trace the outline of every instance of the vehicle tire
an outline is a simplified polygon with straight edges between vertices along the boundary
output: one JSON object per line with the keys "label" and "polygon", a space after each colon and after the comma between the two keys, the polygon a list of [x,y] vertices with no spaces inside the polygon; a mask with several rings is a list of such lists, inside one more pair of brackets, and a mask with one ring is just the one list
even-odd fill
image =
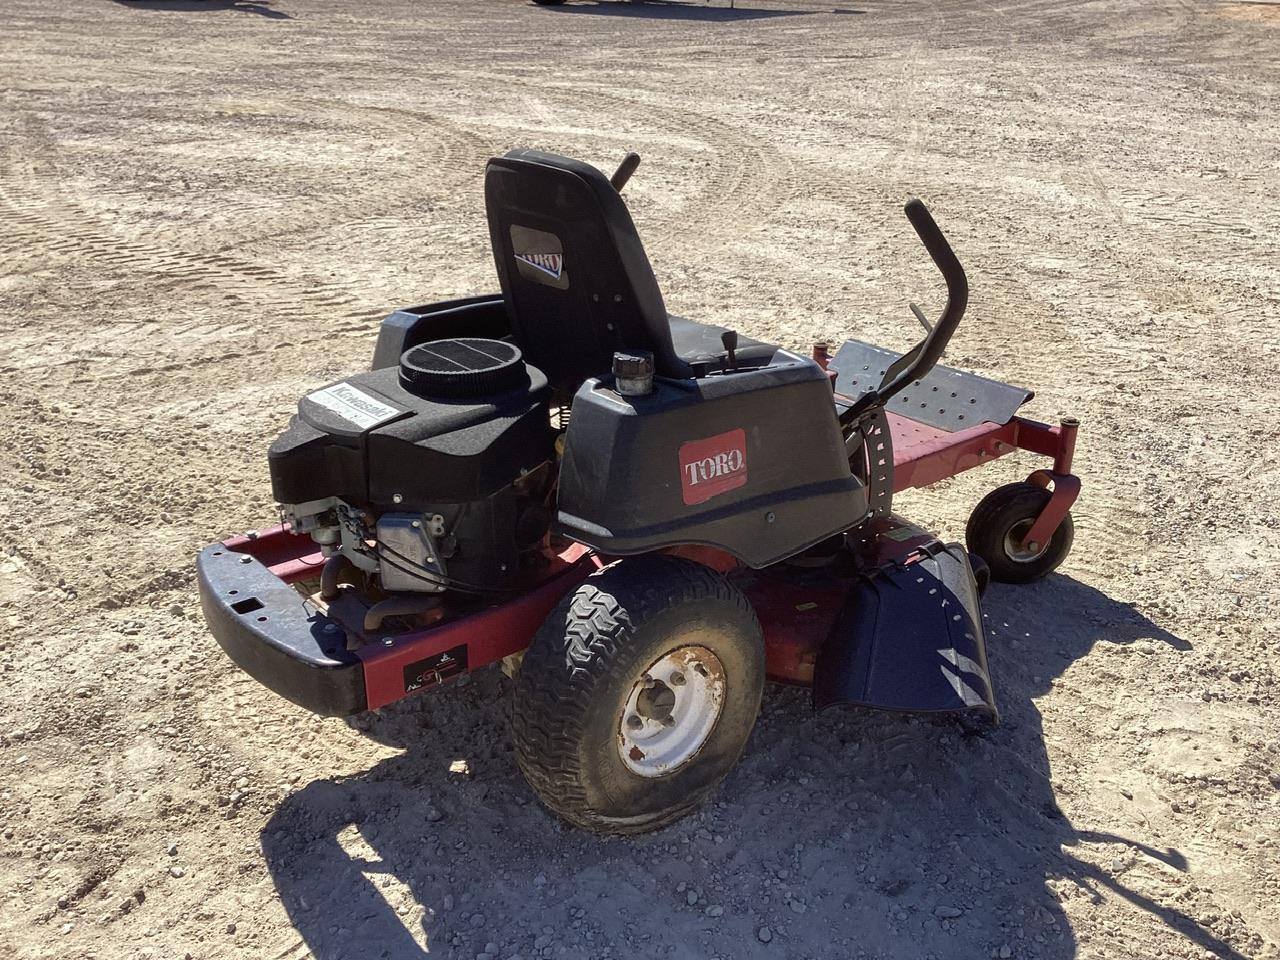
{"label": "vehicle tire", "polygon": [[968,558],[979,597],[985,594],[991,578],[990,568],[984,559],[972,552],[968,552]]}
{"label": "vehicle tire", "polygon": [[746,744],[759,709],[766,669],[761,625],[745,596],[717,572],[689,560],[660,556],[623,559],[595,573],[562,600],[534,637],[515,679],[513,738],[519,768],[545,805],[569,823],[600,833],[637,833],[660,828],[693,811],[733,768]]}
{"label": "vehicle tire", "polygon": [[1026,583],[1044,576],[1058,567],[1071,550],[1074,532],[1072,519],[1069,512],[1046,543],[1033,550],[1028,550],[1021,539],[1050,500],[1051,492],[1029,481],[1002,486],[988,494],[971,513],[966,529],[967,548],[988,564],[991,579],[1006,583]]}

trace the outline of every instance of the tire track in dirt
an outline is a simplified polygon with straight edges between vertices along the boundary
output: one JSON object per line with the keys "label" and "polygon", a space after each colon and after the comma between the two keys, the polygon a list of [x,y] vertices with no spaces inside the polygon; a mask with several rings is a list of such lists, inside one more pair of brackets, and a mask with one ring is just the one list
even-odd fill
{"label": "tire track in dirt", "polygon": [[[167,284],[182,284],[188,291],[239,296],[285,320],[313,316],[313,308],[351,307],[356,301],[337,283],[321,281],[302,285],[267,266],[227,253],[233,247],[319,233],[335,224],[368,224],[372,230],[394,230],[398,224],[391,211],[417,202],[409,193],[414,183],[430,181],[433,196],[447,195],[473,181],[488,150],[483,138],[424,111],[393,107],[310,103],[306,106],[345,118],[351,110],[424,122],[447,135],[431,137],[437,154],[422,161],[423,173],[357,190],[350,198],[318,198],[281,212],[262,230],[261,215],[229,218],[257,221],[255,231],[203,253],[185,248],[174,232],[164,231],[152,238],[125,238],[108,234],[90,213],[64,196],[54,175],[30,167],[16,170],[12,159],[0,173],[0,254],[30,272],[73,259],[88,259],[116,270],[147,272]],[[797,192],[796,166],[773,147],[713,116],[664,103],[662,134],[714,146],[714,160],[698,193],[672,216],[646,230],[648,246],[660,250],[678,245],[682,257],[694,252],[707,256],[740,239],[744,232],[760,228],[772,212]],[[575,102],[586,112],[635,112],[645,101],[578,87],[573,90]],[[544,94],[547,87],[501,77],[493,79]],[[141,192],[116,189],[107,191],[126,203]],[[389,132],[403,133],[403,123],[382,123]]]}
{"label": "tire track in dirt", "polygon": [[[395,228],[399,223],[386,212],[416,202],[411,185],[442,171],[452,175],[431,180],[430,196],[449,196],[464,179],[472,180],[484,152],[482,138],[419,111],[374,107],[367,112],[431,121],[433,130],[457,131],[458,135],[419,138],[434,144],[436,158],[409,179],[376,180],[372,189],[359,188],[346,203],[316,200],[301,209],[293,208],[276,220],[274,230],[225,242],[209,251],[188,248],[180,231],[164,228],[144,237],[114,235],[97,217],[68,196],[55,170],[56,148],[38,129],[26,139],[38,146],[0,156],[0,256],[11,275],[91,264],[114,278],[123,274],[158,291],[180,287],[184,296],[178,317],[138,320],[113,317],[106,323],[76,324],[54,331],[23,327],[10,342],[8,372],[91,363],[112,371],[111,378],[143,375],[231,361],[243,356],[243,343],[228,351],[225,345],[260,333],[264,316],[277,323],[313,322],[317,316],[339,314],[346,323],[326,331],[331,336],[368,335],[368,320],[382,316],[386,309],[357,309],[363,303],[348,290],[348,282],[301,279],[226,251],[250,243],[320,233],[336,224],[369,223],[374,230]],[[145,337],[157,360],[136,368],[119,368],[118,361],[131,353],[120,349],[121,326],[128,328],[128,338]],[[108,192],[124,205],[142,192],[116,188]],[[403,131],[403,123],[383,123],[384,129]],[[342,104],[341,111],[366,109]]]}
{"label": "tire track in dirt", "polygon": [[681,108],[677,111],[669,103],[665,106],[670,126],[682,135],[706,143],[714,150],[714,160],[698,193],[672,216],[649,230],[651,246],[666,253],[708,258],[754,232],[763,230],[789,200],[799,193],[798,173],[793,161],[763,139],[708,114]]}
{"label": "tire track in dirt", "polygon": [[[1164,192],[1132,184],[1115,192],[1106,184],[1096,157],[1085,154],[1078,163],[1066,162],[1055,164],[1058,179],[1070,194],[1092,205],[1127,232],[1137,229],[1151,234],[1151,220],[1173,226],[1182,236],[1218,236],[1229,239],[1254,236],[1254,230],[1242,218],[1205,212],[1203,217]],[[1127,37],[1175,34],[1186,28],[1197,15],[1194,6],[1184,0],[1169,0],[1165,4],[1143,9],[1143,17],[1134,19]],[[1129,275],[1132,283],[1153,304],[1168,304],[1172,300],[1168,274],[1178,272],[1178,263],[1168,255],[1161,258],[1168,270],[1158,279],[1140,265]],[[1058,94],[1040,81],[1038,74],[1015,57],[1007,58],[1001,65],[1017,74],[1023,86],[1033,91],[1041,103],[1052,103]],[[1232,312],[1228,306],[1198,286],[1182,280],[1176,298],[1190,307],[1206,299],[1213,299],[1215,311],[1222,315]],[[1066,36],[1073,36],[1081,21],[1089,16],[1089,7],[1077,4],[1065,9],[1057,8],[1056,15],[1065,19]],[[994,16],[1003,17],[1011,10],[1035,10],[1049,5],[1047,0],[1032,0],[1023,4],[983,4]],[[1052,45],[1066,58],[1068,50],[1063,31],[1055,31]],[[1169,244],[1167,235],[1162,242],[1151,242],[1152,249]],[[1134,214],[1138,209],[1148,215],[1140,218]],[[1203,198],[1187,197],[1185,201],[1198,202]],[[1161,206],[1168,209],[1156,213]]]}
{"label": "tire track in dirt", "polygon": [[448,196],[475,183],[489,148],[484,138],[448,118],[420,109],[333,101],[305,100],[273,101],[305,115],[318,114],[331,120],[348,121],[367,137],[371,126],[382,130],[392,142],[414,141],[410,174],[401,176],[365,178],[349,196],[327,196],[294,202],[286,212],[264,218],[251,203],[243,203],[245,220],[255,223],[254,233],[220,245],[214,249],[223,251],[242,244],[311,236],[337,225],[362,225],[376,231],[395,229],[400,221],[392,214],[420,202],[424,196]]}
{"label": "tire track in dirt", "polygon": [[[1092,152],[1068,153],[1038,172],[1041,179],[1055,178],[1079,204],[1061,229],[1040,234],[1050,249],[1058,248],[1079,272],[1056,285],[1060,296],[1048,298],[1034,286],[1034,272],[1027,268],[1004,271],[1005,278],[1026,293],[1026,303],[1052,307],[1031,322],[1045,334],[1023,365],[1027,381],[1048,384],[1063,380],[1060,364],[1073,355],[1090,357],[1090,367],[1060,397],[1074,396],[1073,408],[1093,412],[1082,447],[1086,497],[1076,512],[1078,542],[1094,543],[1094,558],[1127,556],[1143,545],[1131,568],[1145,576],[1149,568],[1145,557],[1163,547],[1161,531],[1178,523],[1178,509],[1165,499],[1161,480],[1147,474],[1134,483],[1117,483],[1110,478],[1133,469],[1125,448],[1137,427],[1149,445],[1184,450],[1185,434],[1175,414],[1135,422],[1128,409],[1141,394],[1176,391],[1173,384],[1197,375],[1196,366],[1215,357],[1222,370],[1232,366],[1263,383],[1272,373],[1265,358],[1236,356],[1236,344],[1265,338],[1265,309],[1250,308],[1261,299],[1241,286],[1205,281],[1209,262],[1260,263],[1257,228],[1240,216],[1240,209],[1214,203],[1212,192],[1186,186],[1186,174],[1156,166],[1130,167]],[[1145,9],[1125,35],[1150,39],[1190,29],[1194,10],[1182,2]],[[1064,93],[1023,58],[1011,57],[1001,63],[1043,104],[1053,104]],[[1181,140],[1198,136],[1192,115],[1183,131],[1169,115],[1154,116],[1151,136]],[[1077,32],[1061,23],[1054,42],[1045,42],[1061,63],[1079,55]],[[1213,468],[1188,450],[1179,466],[1216,499],[1216,485],[1207,481]],[[1105,762],[1089,748],[1080,747],[1078,760],[1085,765]],[[1124,277],[1125,297],[1112,299],[1115,284],[1101,278]],[[1092,234],[1072,234],[1075,220],[1093,223]],[[1047,218],[1032,213],[1030,238]],[[1229,514],[1239,502],[1223,503],[1214,513]],[[1185,106],[1174,100],[1167,109],[1183,113]],[[1068,304],[1060,291],[1076,290]],[[1088,12],[1077,12],[1077,27]],[[1204,335],[1215,329],[1231,335]],[[1125,150],[1126,163],[1136,155]]]}
{"label": "tire track in dirt", "polygon": [[[13,147],[0,161],[0,253],[10,277],[88,260],[116,274],[134,273],[156,286],[181,285],[187,293],[223,294],[282,320],[311,319],[318,310],[348,308],[347,315],[373,317],[382,311],[351,311],[359,299],[346,291],[346,282],[292,277],[267,265],[227,252],[248,242],[322,231],[336,222],[387,222],[386,211],[413,202],[404,180],[377,181],[372,189],[358,189],[346,204],[323,198],[282,215],[282,228],[223,243],[209,251],[189,248],[178,230],[162,227],[148,236],[130,237],[111,232],[100,220],[69,196],[55,170],[57,147],[38,133],[32,138],[40,150],[28,149],[20,156]],[[433,138],[444,170],[457,170],[457,181],[463,180],[461,157],[480,153],[480,137],[463,134]],[[417,112],[374,107],[370,111],[417,116]],[[126,201],[142,192],[117,189],[111,192]],[[425,173],[409,179],[410,184],[425,178]],[[443,191],[447,195],[455,186],[446,182]],[[452,125],[439,125],[437,129],[458,129]],[[433,184],[433,192],[441,193],[440,184]],[[43,154],[39,165],[31,156]]]}
{"label": "tire track in dirt", "polygon": [[[64,367],[97,370],[90,378],[97,389],[121,380],[139,386],[138,378],[230,363],[269,348],[283,335],[287,324],[313,325],[317,317],[341,316],[347,323],[326,333],[328,337],[368,336],[369,321],[384,314],[381,308],[368,308],[336,284],[301,284],[294,278],[224,256],[169,252],[152,243],[120,242],[97,233],[92,223],[74,221],[76,211],[59,211],[55,220],[46,209],[30,217],[44,236],[71,223],[76,258],[136,270],[138,283],[151,284],[155,293],[180,287],[189,303],[178,313],[138,322],[120,322],[113,316],[103,320],[90,316],[62,327],[27,326],[9,336],[8,354],[15,362],[4,364],[4,371],[11,374]],[[0,211],[13,197],[5,186],[0,186]],[[141,338],[149,345],[142,355],[133,345]],[[113,254],[122,245],[126,256]]]}
{"label": "tire track in dirt", "polygon": [[[798,177],[795,164],[777,149],[752,134],[707,112],[693,110],[634,87],[635,96],[625,96],[582,85],[536,83],[519,77],[485,73],[484,78],[539,98],[559,92],[586,116],[637,117],[660,116],[662,120],[655,132],[658,137],[706,144],[713,161],[704,174],[700,190],[661,222],[645,226],[644,239],[646,248],[664,253],[707,257],[736,242],[749,232],[763,228],[779,207],[798,193]],[[669,154],[663,158],[664,165],[673,166],[679,161]]]}
{"label": "tire track in dirt", "polygon": [[931,43],[944,21],[944,15],[938,6],[930,6],[931,15],[927,31],[914,32],[908,49],[903,57],[904,65],[900,93],[895,99],[894,109],[897,116],[897,128],[906,132],[901,138],[890,140],[880,160],[880,164],[890,175],[900,173],[912,157],[918,155],[921,139],[921,122],[919,113],[915,106],[921,80],[919,67],[927,42]]}
{"label": "tire track in dirt", "polygon": [[[1059,164],[1057,171],[1060,182],[1073,195],[1091,205],[1127,234],[1144,233],[1146,248],[1164,251],[1135,265],[1129,276],[1134,288],[1156,309],[1176,308],[1237,321],[1256,319],[1261,330],[1261,318],[1246,305],[1229,303],[1218,291],[1206,287],[1186,273],[1189,263],[1178,258],[1177,245],[1194,237],[1197,247],[1207,242],[1215,246],[1218,255],[1247,262],[1256,255],[1258,246],[1266,242],[1263,228],[1231,209],[1207,207],[1205,196],[1159,187],[1159,178],[1121,180],[1118,185],[1109,185],[1096,157],[1084,154],[1080,163]],[[1029,71],[1024,71],[1025,83],[1044,99],[1050,93]]]}
{"label": "tire track in dirt", "polygon": [[[373,136],[377,143],[407,144],[412,153],[402,161],[407,173],[363,177],[345,193],[335,189],[291,198],[283,208],[264,204],[260,196],[218,195],[217,223],[203,223],[203,233],[230,238],[209,249],[219,254],[248,243],[319,232],[336,223],[356,223],[389,219],[386,215],[419,201],[411,188],[428,183],[433,195],[448,195],[460,187],[474,182],[476,165],[487,155],[485,140],[452,120],[426,110],[314,98],[255,99],[251,116],[293,122],[312,130],[323,130],[330,139],[340,142]],[[103,178],[92,186],[94,199],[111,201],[103,206],[121,208],[138,207],[151,198],[155,186],[141,187],[115,177]],[[224,104],[210,108],[204,118],[209,126],[227,132],[230,125],[247,115]],[[31,138],[39,142],[47,163],[55,162],[60,149],[49,137],[33,130]],[[0,253],[13,254],[24,246],[25,237],[0,238]],[[133,119],[144,124],[169,114],[151,107]],[[178,229],[163,239],[192,250],[189,238]],[[63,251],[75,249],[74,240],[50,244],[47,249]],[[33,110],[27,110],[27,128],[43,127]],[[165,165],[165,172],[182,172],[180,158]],[[169,140],[162,145],[170,147],[186,142]],[[56,172],[45,176],[58,182]]]}
{"label": "tire track in dirt", "polygon": [[[95,365],[111,372],[109,379],[131,378],[165,366],[175,369],[194,364],[218,363],[238,357],[246,345],[269,333],[259,322],[265,316],[281,322],[306,322],[323,313],[352,314],[360,302],[333,283],[300,281],[265,266],[222,254],[197,254],[151,239],[127,239],[110,235],[92,216],[59,195],[58,184],[28,168],[15,177],[13,163],[0,165],[0,235],[8,245],[18,241],[40,258],[43,266],[74,270],[89,266],[113,278],[126,276],[131,283],[147,285],[153,297],[163,297],[166,291],[181,289],[183,302],[156,316],[137,321],[135,314],[122,322],[113,312],[101,319],[90,310],[58,326],[23,325],[9,337],[7,373],[74,365]],[[140,358],[132,345],[144,337],[149,350]],[[119,365],[124,358],[144,360],[140,367]]]}
{"label": "tire track in dirt", "polygon": [[[223,253],[202,253],[185,250],[169,242],[169,234],[159,231],[154,239],[117,236],[79,205],[64,197],[56,177],[8,156],[0,167],[0,256],[13,257],[15,250],[23,249],[43,267],[87,261],[106,267],[114,274],[136,274],[154,284],[182,286],[187,292],[223,293],[252,300],[255,307],[269,309],[279,318],[302,319],[312,316],[315,307],[330,309],[355,305],[357,301],[336,282],[298,280],[267,266]],[[244,324],[235,324],[232,329],[244,329]]]}
{"label": "tire track in dirt", "polygon": [[[336,224],[368,223],[373,231],[394,230],[402,224],[386,211],[418,202],[411,185],[443,170],[451,175],[433,180],[423,195],[449,197],[464,180],[472,180],[484,154],[482,138],[419,111],[373,106],[368,112],[430,121],[434,130],[458,130],[459,136],[418,137],[435,145],[436,161],[428,161],[414,177],[373,181],[373,188],[353,191],[349,203],[314,202],[313,209],[292,209],[275,222],[276,230],[222,244],[208,252],[184,248],[179,231],[165,231],[145,239],[122,238],[109,234],[92,214],[64,196],[57,176],[26,161],[0,166],[0,251],[22,251],[37,269],[89,261],[113,272],[126,270],[158,290],[180,286],[184,294],[183,310],[197,314],[180,319],[114,321],[108,326],[93,324],[52,332],[29,328],[16,333],[7,372],[93,363],[111,380],[237,360],[263,330],[261,320],[268,316],[274,323],[313,322],[317,317],[338,313],[345,321],[325,329],[328,337],[368,336],[369,321],[385,315],[385,307],[360,310],[346,282],[303,281],[226,251],[230,248],[322,233]],[[130,338],[145,337],[154,347],[155,361],[135,367],[121,365],[120,333],[121,325],[128,327]],[[118,190],[110,191],[126,203],[140,192]],[[382,124],[387,131],[404,131],[400,121]],[[221,318],[231,313],[245,321],[229,323]],[[340,105],[341,111],[364,110],[357,106]]]}

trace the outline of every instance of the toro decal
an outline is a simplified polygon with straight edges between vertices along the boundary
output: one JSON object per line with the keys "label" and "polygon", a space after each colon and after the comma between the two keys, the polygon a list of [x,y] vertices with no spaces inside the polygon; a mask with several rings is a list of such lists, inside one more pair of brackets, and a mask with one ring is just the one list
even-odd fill
{"label": "toro decal", "polygon": [[563,244],[556,234],[513,223],[509,229],[513,256],[519,277],[542,285],[562,290],[569,288],[569,275],[566,268]]}
{"label": "toro decal", "polygon": [[559,253],[529,253],[527,254],[516,254],[517,260],[538,270],[555,280],[559,280],[563,272],[563,255]]}
{"label": "toro decal", "polygon": [[687,505],[701,504],[716,496],[741,487],[747,483],[746,438],[744,429],[738,429],[700,440],[686,442],[680,446],[679,454],[683,502]]}

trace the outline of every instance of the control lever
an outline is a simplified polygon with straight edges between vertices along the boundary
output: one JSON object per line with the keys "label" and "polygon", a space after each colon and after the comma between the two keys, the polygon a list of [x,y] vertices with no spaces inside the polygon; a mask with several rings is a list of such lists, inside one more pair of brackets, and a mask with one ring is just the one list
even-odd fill
{"label": "control lever", "polygon": [[910,301],[909,307],[917,319],[925,329],[926,333],[932,333],[933,326],[921,309],[916,303]]}
{"label": "control lever", "polygon": [[947,302],[937,322],[931,325],[920,309],[912,303],[912,311],[925,326],[928,332],[918,344],[891,364],[879,386],[862,395],[839,417],[843,425],[853,423],[873,407],[881,406],[911,383],[924,377],[935,366],[959,324],[967,306],[968,286],[962,266],[925,205],[918,199],[913,199],[904,206],[907,217],[943,278],[947,288]]}
{"label": "control lever", "polygon": [[721,336],[721,341],[727,353],[727,370],[736,370],[736,358],[735,353],[738,343],[738,333],[733,330],[726,330]]}
{"label": "control lever", "polygon": [[621,192],[640,164],[641,158],[638,153],[629,152],[624,158],[610,179],[610,183],[616,191]]}

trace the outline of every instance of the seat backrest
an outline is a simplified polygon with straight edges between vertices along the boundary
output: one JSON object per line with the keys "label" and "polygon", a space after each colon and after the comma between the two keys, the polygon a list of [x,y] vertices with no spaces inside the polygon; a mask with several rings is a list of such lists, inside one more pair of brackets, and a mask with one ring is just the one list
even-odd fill
{"label": "seat backrest", "polygon": [[515,337],[528,361],[543,371],[556,388],[572,392],[588,377],[608,374],[615,350],[652,350],[659,375],[688,376],[688,368],[675,356],[664,301],[626,205],[605,175],[588,164],[539,151],[519,150],[489,161],[485,181],[486,205],[496,266]]}

